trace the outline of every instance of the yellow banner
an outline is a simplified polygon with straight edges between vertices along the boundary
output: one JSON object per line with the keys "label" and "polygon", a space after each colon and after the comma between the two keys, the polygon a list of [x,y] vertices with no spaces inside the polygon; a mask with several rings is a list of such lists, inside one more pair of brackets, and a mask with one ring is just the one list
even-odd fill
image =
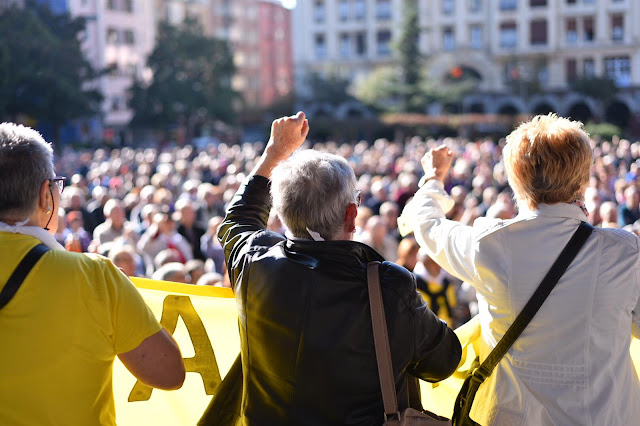
{"label": "yellow banner", "polygon": [[[133,280],[146,302],[164,326],[171,332],[181,348],[187,371],[185,383],[181,389],[176,391],[163,391],[147,387],[138,382],[117,359],[114,365],[114,394],[116,406],[117,423],[122,426],[155,425],[195,425],[200,418],[221,380],[225,375],[238,354],[240,347],[235,299],[229,289],[162,282],[137,278]],[[456,395],[462,383],[461,379],[452,377],[434,386],[422,381],[423,406],[427,409],[447,417],[451,416]],[[636,369],[640,372],[640,341],[633,339],[631,350]]]}

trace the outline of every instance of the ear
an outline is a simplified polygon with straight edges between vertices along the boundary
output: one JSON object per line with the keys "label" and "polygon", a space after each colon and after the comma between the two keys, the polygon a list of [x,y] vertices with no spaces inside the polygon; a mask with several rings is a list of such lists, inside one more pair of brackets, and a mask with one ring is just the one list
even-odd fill
{"label": "ear", "polygon": [[357,216],[357,207],[355,203],[350,203],[346,210],[344,222],[344,227],[345,233],[351,233],[355,232],[355,220]]}
{"label": "ear", "polygon": [[53,200],[51,199],[50,182],[49,180],[45,180],[42,184],[39,193],[39,197],[38,208],[43,211],[47,212],[46,211],[51,209],[53,205]]}

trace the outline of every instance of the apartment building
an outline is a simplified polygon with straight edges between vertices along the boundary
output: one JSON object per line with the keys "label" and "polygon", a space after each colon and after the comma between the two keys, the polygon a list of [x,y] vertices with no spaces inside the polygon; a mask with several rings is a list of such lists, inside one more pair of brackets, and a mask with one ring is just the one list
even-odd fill
{"label": "apartment building", "polygon": [[[640,113],[640,28],[640,1],[634,0],[419,0],[420,26],[424,29],[420,38],[420,49],[427,59],[429,77],[439,82],[469,74],[479,79],[477,90],[452,112],[518,113],[554,111],[586,120],[594,116],[626,117],[621,124]],[[394,63],[389,43],[397,36],[402,24],[402,0],[314,0],[298,3],[293,16],[295,85],[304,91],[304,76],[311,72],[335,72],[352,79],[382,63]],[[614,100],[605,105],[570,91],[571,83],[582,76],[598,76],[607,75],[615,81],[619,91]],[[437,105],[428,110],[433,113],[447,111],[447,106]]]}

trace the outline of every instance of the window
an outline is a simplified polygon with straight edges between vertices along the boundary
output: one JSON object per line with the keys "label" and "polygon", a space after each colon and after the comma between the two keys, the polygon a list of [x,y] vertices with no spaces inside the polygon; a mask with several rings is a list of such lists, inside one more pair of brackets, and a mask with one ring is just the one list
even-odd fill
{"label": "window", "polygon": [[549,78],[548,66],[546,62],[541,64],[540,64],[538,69],[537,76],[539,83],[544,86],[548,84]]}
{"label": "window", "polygon": [[611,35],[612,41],[618,42],[623,41],[624,37],[624,19],[622,15],[615,15],[611,17]]}
{"label": "window", "polygon": [[317,1],[314,3],[313,14],[314,18],[314,22],[319,23],[323,23],[325,20],[325,6],[324,1]]}
{"label": "window", "polygon": [[517,45],[517,30],[515,22],[509,22],[507,23],[502,23],[500,26],[500,33],[499,35],[500,47],[505,48],[515,48]]}
{"label": "window", "polygon": [[391,32],[387,30],[377,32],[377,51],[378,55],[383,56],[389,56],[391,53],[390,43],[391,39]]}
{"label": "window", "polygon": [[349,4],[348,0],[341,0],[339,1],[338,10],[339,20],[342,21],[347,21],[349,18]]}
{"label": "window", "polygon": [[575,4],[576,2],[576,0],[566,0],[566,3],[569,4]]}
{"label": "window", "polygon": [[315,57],[318,59],[325,59],[327,54],[326,49],[326,45],[325,38],[324,34],[316,34],[314,40],[314,47]]}
{"label": "window", "polygon": [[477,49],[482,48],[483,46],[483,34],[482,27],[479,25],[472,25],[470,31],[470,44],[472,48]]}
{"label": "window", "polygon": [[606,75],[613,79],[618,87],[629,87],[631,80],[631,62],[629,57],[625,56],[621,57],[607,57],[604,61]]}
{"label": "window", "polygon": [[450,15],[454,13],[454,0],[442,0],[442,13],[446,15]]}
{"label": "window", "polygon": [[366,35],[364,32],[360,32],[355,35],[355,50],[357,55],[361,56],[366,54]]}
{"label": "window", "polygon": [[566,43],[571,45],[577,43],[577,22],[575,18],[571,18],[566,20],[565,34],[566,36],[565,41],[566,39]]}
{"label": "window", "polygon": [[107,31],[106,39],[107,45],[115,45],[119,44],[119,34],[117,30],[113,28],[108,28]]}
{"label": "window", "polygon": [[481,11],[482,7],[482,1],[480,0],[469,0],[469,11],[472,13],[476,13]]}
{"label": "window", "polygon": [[515,10],[517,9],[517,0],[500,0],[500,10],[504,11]]}
{"label": "window", "polygon": [[107,10],[117,10],[117,4],[116,0],[107,0],[107,7],[106,5]]}
{"label": "window", "polygon": [[592,17],[585,17],[583,22],[584,40],[586,42],[593,42],[595,38],[595,33],[594,18]]}
{"label": "window", "polygon": [[354,5],[353,3],[354,11],[354,16],[356,20],[364,20],[366,15],[366,7],[365,0],[354,0]]}
{"label": "window", "polygon": [[123,34],[123,40],[124,44],[129,45],[135,45],[135,35],[134,31],[130,30],[124,30],[122,36]]}
{"label": "window", "polygon": [[131,13],[134,11],[133,8],[133,0],[124,0],[124,11]]}
{"label": "window", "polygon": [[547,21],[544,19],[540,19],[531,21],[530,26],[530,45],[547,45]]}
{"label": "window", "polygon": [[351,43],[349,35],[345,33],[344,33],[340,35],[339,40],[339,47],[340,57],[343,58],[347,58],[350,56],[350,52],[351,48],[350,43]]}
{"label": "window", "polygon": [[452,27],[445,27],[443,30],[443,49],[446,50],[454,50],[455,48],[455,42],[454,31]]}
{"label": "window", "polygon": [[391,0],[376,0],[376,18],[379,20],[388,20],[392,18],[392,13]]}
{"label": "window", "polygon": [[591,77],[595,76],[595,64],[593,59],[592,58],[588,58],[584,60],[583,65],[583,75],[586,77]]}
{"label": "window", "polygon": [[547,6],[547,0],[530,0],[530,7],[536,7]]}
{"label": "window", "polygon": [[567,82],[574,82],[577,76],[577,61],[574,59],[567,59],[566,64],[566,78]]}

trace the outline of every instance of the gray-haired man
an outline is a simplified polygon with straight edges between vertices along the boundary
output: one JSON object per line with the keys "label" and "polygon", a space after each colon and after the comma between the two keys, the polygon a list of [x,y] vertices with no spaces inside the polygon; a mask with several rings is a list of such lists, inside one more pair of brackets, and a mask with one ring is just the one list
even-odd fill
{"label": "gray-haired man", "polygon": [[[374,249],[352,240],[359,200],[354,172],[343,158],[306,149],[293,154],[304,142],[309,128],[303,112],[295,116],[279,119],[273,122],[270,140],[263,155],[230,204],[219,235],[239,309],[242,365],[244,381],[241,415],[245,424],[382,424],[383,407],[375,355],[366,281],[367,262],[384,260]],[[461,350],[456,334],[431,312],[418,294],[413,276],[406,269],[386,261],[379,268],[400,410],[408,406],[407,374],[431,381],[447,378],[458,366]],[[271,205],[270,194],[278,215],[294,237],[290,238],[266,230]]]}

